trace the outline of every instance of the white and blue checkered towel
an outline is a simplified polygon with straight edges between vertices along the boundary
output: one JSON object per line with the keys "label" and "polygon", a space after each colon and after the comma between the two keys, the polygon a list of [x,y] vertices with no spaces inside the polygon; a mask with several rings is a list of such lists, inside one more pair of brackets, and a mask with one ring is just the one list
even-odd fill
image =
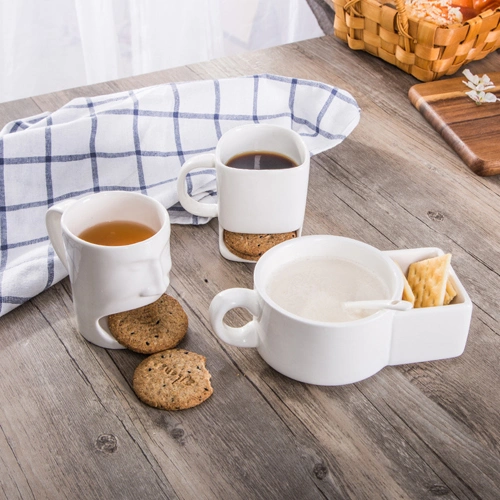
{"label": "white and blue checkered towel", "polygon": [[[199,224],[207,221],[186,213],[178,203],[176,181],[180,166],[191,156],[213,150],[220,136],[231,127],[247,123],[266,122],[292,128],[302,136],[312,155],[335,146],[344,140],[359,123],[360,111],[354,98],[343,90],[318,82],[271,75],[256,75],[229,79],[166,84],[99,97],[75,99],[57,111],[8,123],[0,133],[0,315],[4,314],[68,275],[49,244],[45,223],[45,214],[48,207],[69,197],[76,197],[97,191],[118,189],[142,192],[156,198],[168,208],[172,223]],[[196,199],[209,201],[217,195],[213,169],[189,175],[190,191]]]}

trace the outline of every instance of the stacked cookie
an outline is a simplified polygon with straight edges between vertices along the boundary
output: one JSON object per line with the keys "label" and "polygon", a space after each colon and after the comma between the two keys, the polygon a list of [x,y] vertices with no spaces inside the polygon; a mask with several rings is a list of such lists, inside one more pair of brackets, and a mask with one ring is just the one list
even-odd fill
{"label": "stacked cookie", "polygon": [[176,348],[187,333],[188,325],[188,318],[178,300],[164,293],[156,302],[140,308],[108,316],[108,325],[111,333],[121,345],[135,352],[149,355],[135,370],[133,380],[133,389],[139,399],[150,406],[167,410],[179,410],[194,407],[209,398],[213,392],[210,382],[211,376],[205,366],[206,358],[199,354]]}

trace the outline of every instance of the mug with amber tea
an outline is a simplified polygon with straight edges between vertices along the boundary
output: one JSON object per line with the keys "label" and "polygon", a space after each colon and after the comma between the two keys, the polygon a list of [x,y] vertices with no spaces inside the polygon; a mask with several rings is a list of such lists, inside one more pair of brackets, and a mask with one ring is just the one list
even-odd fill
{"label": "mug with amber tea", "polygon": [[[290,233],[301,234],[305,213],[308,188],[310,157],[308,149],[299,134],[288,128],[270,124],[250,124],[233,128],[222,135],[218,142],[214,153],[199,155],[186,161],[180,171],[178,178],[177,191],[180,202],[184,209],[195,215],[206,217],[218,217],[219,227],[219,246],[221,254],[230,261],[248,261],[229,251],[223,240],[224,231],[247,235],[272,235]],[[186,178],[189,173],[200,168],[215,168],[216,176],[218,200],[216,204],[209,204],[198,202],[189,195]]]}
{"label": "mug with amber tea", "polygon": [[85,339],[101,347],[116,349],[123,348],[109,332],[107,319],[108,315],[148,305],[158,299],[166,290],[169,284],[169,274],[171,267],[170,244],[170,221],[167,211],[159,202],[143,194],[120,191],[111,191],[93,194],[79,199],[69,199],[50,208],[46,215],[46,224],[50,240],[56,253],[68,271],[72,287],[73,301],[79,331]]}

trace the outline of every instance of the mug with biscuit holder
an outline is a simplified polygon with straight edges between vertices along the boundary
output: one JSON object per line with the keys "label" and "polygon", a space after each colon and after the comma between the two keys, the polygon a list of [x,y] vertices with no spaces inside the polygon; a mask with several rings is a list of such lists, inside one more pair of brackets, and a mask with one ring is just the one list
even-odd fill
{"label": "mug with biscuit holder", "polygon": [[[239,288],[224,290],[215,296],[210,306],[210,320],[215,333],[225,342],[235,346],[256,348],[262,358],[276,371],[301,382],[317,385],[342,385],[360,381],[373,375],[386,366],[436,360],[459,356],[464,350],[468,334],[472,309],[470,298],[450,264],[446,278],[457,294],[448,305],[414,308],[407,311],[381,310],[350,320],[338,322],[320,321],[303,317],[284,308],[271,297],[269,290],[274,278],[286,263],[295,263],[300,256],[312,257],[332,255],[356,261],[368,267],[388,284],[388,290],[383,298],[389,300],[401,300],[404,287],[404,277],[411,263],[445,255],[439,248],[421,248],[405,250],[381,251],[356,240],[328,235],[315,235],[281,243],[264,254],[255,267],[253,290]],[[236,307],[243,307],[250,311],[254,319],[241,327],[231,327],[224,322],[225,313]]]}
{"label": "mug with biscuit holder", "polygon": [[148,356],[135,368],[132,384],[133,389],[138,398],[147,405],[166,410],[183,410],[200,404],[212,395],[211,376],[205,365],[206,357],[177,347],[187,333],[188,317],[181,304],[173,297],[167,294],[171,266],[170,245],[170,221],[167,210],[157,201],[143,194],[123,191],[109,191],[67,200],[52,207],[46,212],[46,225],[54,249],[69,273],[78,330],[87,341],[106,349],[126,349]]}
{"label": "mug with biscuit holder", "polygon": [[168,288],[171,265],[170,246],[170,220],[166,209],[157,200],[142,194],[123,191],[108,191],[66,200],[49,208],[46,214],[46,224],[50,240],[56,253],[69,273],[78,330],[85,339],[101,347],[112,349],[125,349],[109,331],[108,316],[148,305],[159,299]]}
{"label": "mug with biscuit holder", "polygon": [[[218,217],[219,227],[219,249],[222,256],[230,261],[254,263],[260,256],[260,244],[266,249],[278,242],[301,235],[305,212],[308,187],[310,156],[306,146],[299,134],[288,128],[270,124],[249,124],[230,129],[219,139],[214,153],[196,156],[186,161],[179,172],[177,188],[180,203],[189,213],[204,217]],[[201,168],[215,168],[218,197],[217,204],[200,203],[189,195],[185,179],[191,171]]]}

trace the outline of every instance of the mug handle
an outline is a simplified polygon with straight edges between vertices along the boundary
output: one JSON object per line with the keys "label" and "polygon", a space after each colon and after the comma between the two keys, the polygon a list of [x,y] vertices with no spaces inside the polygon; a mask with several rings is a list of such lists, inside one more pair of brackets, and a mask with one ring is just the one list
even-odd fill
{"label": "mug handle", "polygon": [[66,269],[69,270],[62,236],[62,230],[61,219],[64,212],[67,208],[75,203],[77,199],[69,199],[49,208],[45,215],[46,226],[50,241],[57,255]]}
{"label": "mug handle", "polygon": [[177,192],[180,202],[184,209],[194,215],[206,217],[217,217],[218,213],[218,204],[208,204],[199,202],[195,200],[188,194],[186,186],[186,175],[192,170],[200,168],[215,168],[215,154],[203,154],[189,159],[182,166],[178,176],[177,185]]}
{"label": "mug handle", "polygon": [[258,347],[259,341],[257,330],[257,322],[255,319],[247,323],[241,327],[230,327],[224,321],[225,314],[232,309],[242,307],[246,309],[255,317],[259,317],[261,313],[261,308],[259,304],[257,293],[253,290],[242,288],[235,288],[222,291],[214,297],[210,305],[209,310],[210,322],[215,332],[220,339],[229,344],[238,347]]}

